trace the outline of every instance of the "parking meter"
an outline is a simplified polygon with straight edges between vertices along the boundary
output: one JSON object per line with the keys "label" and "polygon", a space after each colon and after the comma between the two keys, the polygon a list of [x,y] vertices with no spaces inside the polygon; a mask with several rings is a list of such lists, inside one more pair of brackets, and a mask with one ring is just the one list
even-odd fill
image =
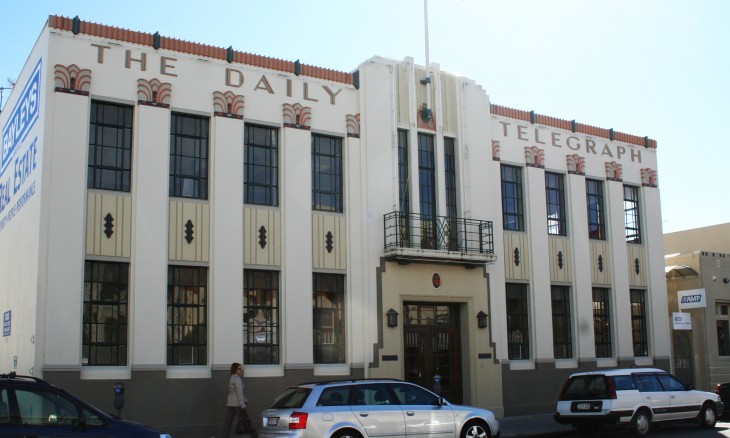
{"label": "parking meter", "polygon": [[437,368],[436,372],[433,377],[434,381],[434,392],[440,396],[441,394],[441,377]]}
{"label": "parking meter", "polygon": [[125,400],[124,395],[125,388],[123,383],[118,382],[113,386],[114,394],[114,406],[116,410],[117,408],[118,416],[121,418],[120,412],[124,405]]}

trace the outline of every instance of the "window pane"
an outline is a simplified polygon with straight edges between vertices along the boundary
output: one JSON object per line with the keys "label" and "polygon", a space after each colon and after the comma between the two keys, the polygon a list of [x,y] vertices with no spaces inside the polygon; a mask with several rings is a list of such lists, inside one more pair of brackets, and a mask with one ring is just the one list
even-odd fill
{"label": "window pane", "polygon": [[279,292],[278,283],[279,273],[275,271],[263,271],[245,270],[244,275],[244,306],[243,311],[244,333],[244,362],[250,364],[279,364],[279,315],[278,298]]}
{"label": "window pane", "polygon": [[551,286],[552,302],[553,337],[554,347],[554,358],[561,359],[572,358],[572,328],[570,298],[570,288],[563,286]]}
{"label": "window pane", "polygon": [[342,142],[340,138],[312,135],[312,210],[339,212],[343,212],[343,185],[342,162]]}
{"label": "window pane", "polygon": [[530,358],[529,329],[529,312],[527,294],[527,285],[523,284],[515,284],[507,283],[506,288],[506,298],[508,341],[508,358],[517,360]]}
{"label": "window pane", "polygon": [[207,199],[207,183],[208,175],[207,168],[208,144],[207,140],[208,134],[208,119],[204,118],[172,113],[171,121],[170,144],[170,197],[184,197],[200,199]]}
{"label": "window pane", "polygon": [[100,102],[92,101],[91,106],[89,132],[88,178],[87,183],[87,188],[121,191],[129,192],[131,175],[131,163],[132,111],[130,107]]}
{"label": "window pane", "polygon": [[207,268],[171,266],[168,269],[167,318],[167,365],[206,365],[207,358]]}
{"label": "window pane", "polygon": [[612,349],[611,322],[611,318],[609,296],[609,290],[604,288],[593,288],[593,316],[596,354],[596,358],[612,357],[613,353]]}
{"label": "window pane", "polygon": [[503,228],[506,230],[519,231],[524,231],[523,205],[522,194],[522,169],[515,166],[501,165],[501,185],[502,199],[503,221]]}
{"label": "window pane", "polygon": [[314,343],[314,351],[315,363],[345,363],[346,359],[345,343],[345,304],[344,275],[328,274],[314,274],[313,311]]}

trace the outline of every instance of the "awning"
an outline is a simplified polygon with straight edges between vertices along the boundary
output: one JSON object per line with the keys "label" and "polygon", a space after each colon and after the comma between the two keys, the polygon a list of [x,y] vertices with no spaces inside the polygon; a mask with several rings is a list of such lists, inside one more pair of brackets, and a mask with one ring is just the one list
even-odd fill
{"label": "awning", "polygon": [[694,269],[688,266],[684,265],[675,265],[673,266],[665,266],[665,277],[668,279],[680,278],[691,277],[696,277],[700,274]]}

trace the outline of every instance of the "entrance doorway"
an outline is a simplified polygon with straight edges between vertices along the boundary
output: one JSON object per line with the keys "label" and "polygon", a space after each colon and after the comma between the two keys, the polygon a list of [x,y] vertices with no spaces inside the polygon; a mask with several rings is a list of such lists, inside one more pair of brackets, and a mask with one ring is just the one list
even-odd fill
{"label": "entrance doorway", "polygon": [[673,334],[674,364],[674,375],[685,383],[688,384],[695,385],[693,367],[693,357],[692,346],[688,332],[679,331],[675,330]]}
{"label": "entrance doorway", "polygon": [[462,403],[461,353],[460,342],[459,315],[459,304],[413,303],[406,302],[404,306],[404,344],[405,380],[418,384],[440,394],[453,403]]}

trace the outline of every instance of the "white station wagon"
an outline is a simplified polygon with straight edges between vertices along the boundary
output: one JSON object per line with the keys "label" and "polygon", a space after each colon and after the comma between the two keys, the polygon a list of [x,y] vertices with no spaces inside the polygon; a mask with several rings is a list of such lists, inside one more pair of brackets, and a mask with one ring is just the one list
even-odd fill
{"label": "white station wagon", "polygon": [[717,394],[695,390],[663,370],[650,368],[623,369],[577,373],[570,376],[564,385],[559,397],[555,419],[558,423],[571,425],[587,436],[592,434],[600,427],[612,425],[621,425],[631,428],[637,436],[647,436],[650,432],[652,424],[675,421],[696,421],[702,428],[713,428],[719,415],[724,412],[724,405]]}

